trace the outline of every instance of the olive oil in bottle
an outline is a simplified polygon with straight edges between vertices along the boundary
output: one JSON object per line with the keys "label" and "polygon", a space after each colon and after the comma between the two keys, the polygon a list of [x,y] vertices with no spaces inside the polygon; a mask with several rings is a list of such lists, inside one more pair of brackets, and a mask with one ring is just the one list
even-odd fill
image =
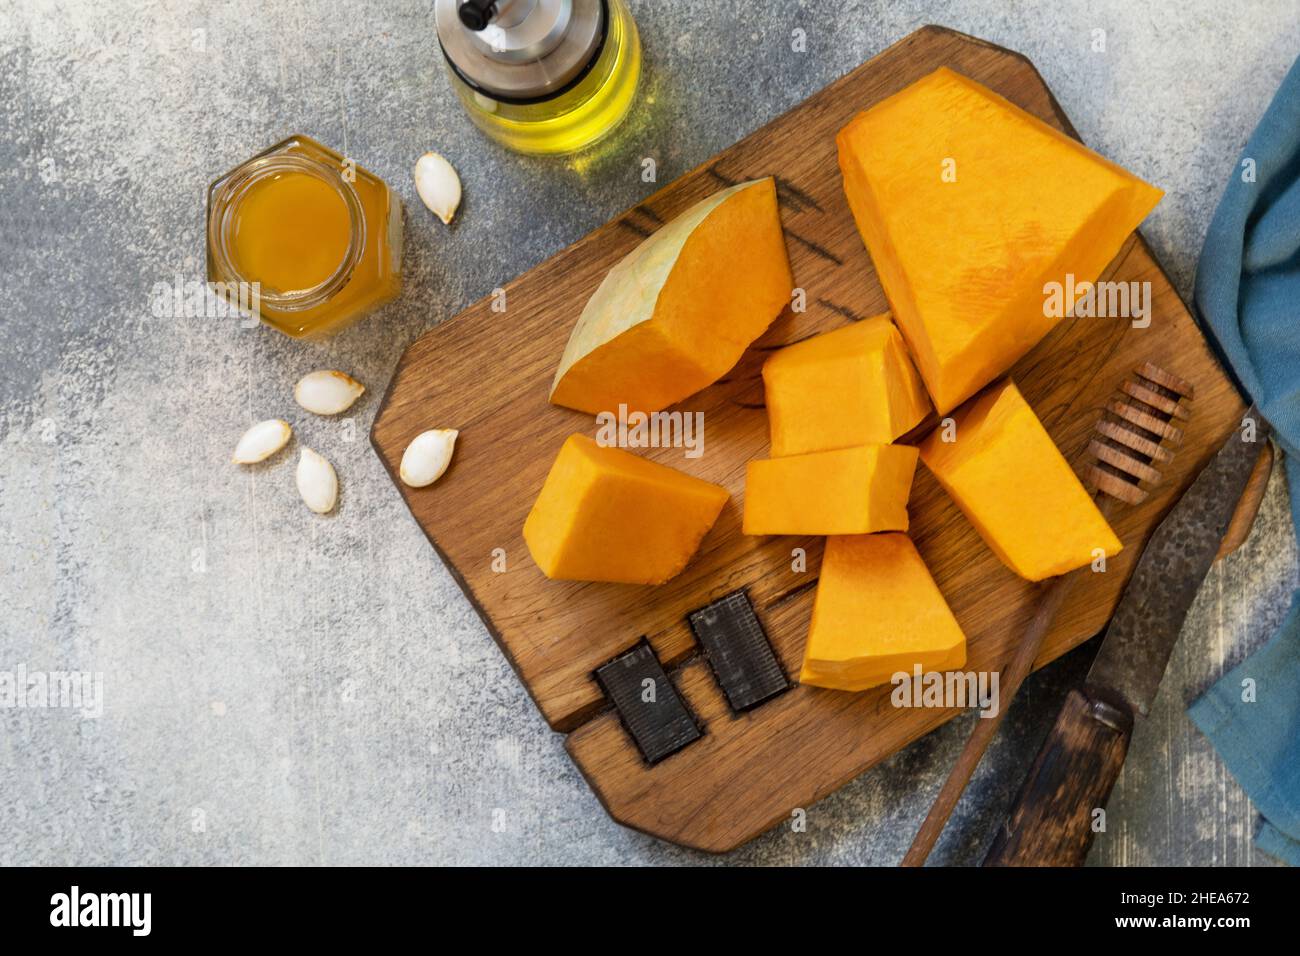
{"label": "olive oil in bottle", "polygon": [[619,125],[634,101],[641,69],[641,49],[636,25],[622,0],[436,0],[436,27],[453,86],[473,122],[494,139],[516,151],[535,154],[571,153],[595,142]]}

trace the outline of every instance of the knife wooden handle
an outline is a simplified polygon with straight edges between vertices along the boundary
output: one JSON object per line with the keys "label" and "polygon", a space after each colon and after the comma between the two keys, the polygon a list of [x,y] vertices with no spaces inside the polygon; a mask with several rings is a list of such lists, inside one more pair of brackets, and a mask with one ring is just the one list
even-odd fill
{"label": "knife wooden handle", "polygon": [[1006,822],[1001,826],[984,861],[985,866],[1082,866],[1095,835],[1095,811],[1103,809],[1123,766],[1133,727],[1133,716],[1123,705],[1113,705],[1079,690],[1072,690],[1030,769]]}

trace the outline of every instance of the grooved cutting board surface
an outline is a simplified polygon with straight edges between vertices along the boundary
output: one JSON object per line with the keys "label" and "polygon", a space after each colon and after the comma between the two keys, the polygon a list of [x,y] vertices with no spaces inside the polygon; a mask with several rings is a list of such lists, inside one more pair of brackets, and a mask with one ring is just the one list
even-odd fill
{"label": "grooved cutting board surface", "polygon": [[[399,488],[416,519],[452,570],[553,728],[569,733],[569,751],[610,813],[623,823],[686,845],[728,850],[803,808],[955,714],[954,710],[893,708],[887,687],[853,695],[800,686],[741,715],[732,715],[686,623],[688,613],[737,588],[746,588],[788,674],[798,673],[821,553],[820,538],[744,537],[740,524],[745,463],[767,455],[767,427],[759,369],[766,355],[783,344],[887,310],[888,306],[844,198],[835,155],[834,134],[857,113],[942,65],[971,77],[1073,136],[1073,129],[1031,63],[1015,53],[951,31],[929,26],[911,35],[784,115],[506,286],[506,312],[484,299],[424,335],[404,353],[372,429],[372,443],[394,478],[406,443],[428,427],[460,429],[455,459],[445,477],[428,489]],[[676,408],[705,413],[704,454],[688,460],[680,449],[646,449],[645,455],[729,488],[733,498],[683,574],[659,587],[548,581],[533,564],[521,536],[525,517],[565,436],[595,430],[593,417],[547,404],[549,384],[574,322],[606,272],[658,226],[726,184],[774,175],[795,283],[806,292],[807,312],[782,314],[729,375]],[[1141,506],[1118,508],[1114,526],[1127,548],[1075,590],[1045,641],[1040,665],[1074,647],[1105,626],[1147,534],[1239,420],[1244,408],[1146,244],[1134,234],[1108,269],[1107,279],[1150,283],[1152,324],[1135,329],[1127,319],[1069,318],[1013,369],[1012,375],[1078,473],[1083,474],[1089,432],[1115,387],[1142,361],[1153,361],[1194,384],[1196,396],[1183,443],[1156,492]],[[921,465],[910,505],[913,538],[968,636],[970,671],[1000,667],[1032,613],[1035,589],[1003,567]],[[654,766],[647,766],[608,707],[591,672],[645,635],[705,728],[704,737]],[[794,548],[806,549],[806,571],[792,569]]]}

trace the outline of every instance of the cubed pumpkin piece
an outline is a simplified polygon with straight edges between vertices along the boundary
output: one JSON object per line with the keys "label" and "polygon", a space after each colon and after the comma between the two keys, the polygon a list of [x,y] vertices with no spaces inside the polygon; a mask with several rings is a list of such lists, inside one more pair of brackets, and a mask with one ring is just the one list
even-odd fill
{"label": "cubed pumpkin piece", "polygon": [[899,671],[912,675],[917,664],[925,672],[962,668],[966,658],[966,638],[911,539],[903,533],[829,537],[826,543],[800,679],[802,683],[854,692],[888,682]]}
{"label": "cubed pumpkin piece", "polygon": [[659,584],[671,579],[685,567],[730,497],[726,489],[614,447],[602,447],[585,435],[573,434],[565,441],[525,522],[523,534],[532,557],[544,574],[553,579]]}
{"label": "cubed pumpkin piece", "polygon": [[750,343],[761,335],[790,300],[793,284],[780,222],[774,180],[766,178],[726,188],[688,209],[641,243],[610,271],[584,308],[561,359],[550,394],[552,403],[596,414],[626,405],[633,411],[654,412],[682,400],[719,379],[734,366]]}
{"label": "cubed pumpkin piece", "polygon": [[930,409],[929,401],[899,333],[887,315],[881,315],[804,340],[775,352],[762,367],[771,440],[771,456],[778,457],[876,443],[887,444],[917,425]]}
{"label": "cubed pumpkin piece", "polygon": [[1108,557],[1117,554],[1123,546],[1015,384],[1008,379],[981,396],[956,418],[952,442],[944,441],[944,429],[937,429],[920,444],[920,457],[995,553],[1008,567],[1027,580],[1038,581],[1091,563],[1098,548]]}
{"label": "cubed pumpkin piece", "polygon": [[942,67],[856,117],[838,134],[838,157],[848,201],[898,323],[938,412],[944,414],[1006,371],[1061,319],[1045,306],[1047,282],[1065,283],[1071,274],[1078,288],[1097,279],[1126,239],[1164,194],[979,84]]}
{"label": "cubed pumpkin piece", "polygon": [[784,534],[863,534],[880,531],[908,529],[907,503],[917,459],[915,447],[875,444],[828,451],[748,462],[742,531],[751,535]]}

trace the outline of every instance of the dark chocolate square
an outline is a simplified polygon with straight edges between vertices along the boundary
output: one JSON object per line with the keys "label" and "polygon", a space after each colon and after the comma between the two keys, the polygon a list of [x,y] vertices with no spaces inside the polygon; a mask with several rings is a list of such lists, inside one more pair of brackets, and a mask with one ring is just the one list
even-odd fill
{"label": "dark chocolate square", "polygon": [[744,712],[782,693],[791,686],[743,588],[731,593],[690,614],[688,620],[733,711]]}
{"label": "dark chocolate square", "polygon": [[702,736],[702,731],[664,670],[648,641],[644,639],[634,648],[596,669],[594,677],[614,705],[623,723],[647,762],[654,764]]}

